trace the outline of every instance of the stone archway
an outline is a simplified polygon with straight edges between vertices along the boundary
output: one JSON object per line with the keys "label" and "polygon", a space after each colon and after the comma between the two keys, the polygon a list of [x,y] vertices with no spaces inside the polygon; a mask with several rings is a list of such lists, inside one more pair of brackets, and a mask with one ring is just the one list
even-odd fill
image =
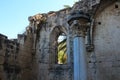
{"label": "stone archway", "polygon": [[55,26],[51,32],[50,37],[50,53],[51,51],[50,55],[50,59],[49,57],[50,61],[50,64],[57,64],[58,62],[58,53],[57,55],[58,51],[58,37],[62,34],[68,35],[66,34],[67,30],[66,31],[65,27],[61,26]]}

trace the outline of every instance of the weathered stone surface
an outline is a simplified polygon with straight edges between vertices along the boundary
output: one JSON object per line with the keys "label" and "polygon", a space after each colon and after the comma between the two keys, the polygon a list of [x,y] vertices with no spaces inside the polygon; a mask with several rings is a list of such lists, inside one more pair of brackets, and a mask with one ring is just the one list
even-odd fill
{"label": "weathered stone surface", "polygon": [[[12,40],[7,39],[7,36],[0,34],[0,80],[73,80],[73,66],[74,62],[73,53],[73,32],[76,32],[76,30],[70,29],[68,23],[68,16],[69,18],[71,12],[73,12],[77,10],[80,10],[84,12],[89,14],[90,18],[90,25],[88,25],[90,28],[90,32],[89,34],[88,30],[85,30],[86,37],[85,35],[86,41],[86,48],[87,46],[88,42],[90,46],[92,45],[94,49],[90,52],[86,51],[87,55],[86,59],[87,58],[88,80],[120,80],[120,49],[120,41],[119,43],[120,38],[119,34],[120,34],[120,2],[116,0],[81,0],[73,5],[73,7],[60,10],[61,11],[52,11],[48,13],[44,14],[38,14],[28,17],[29,23],[30,24],[26,27],[26,31],[22,34],[20,34],[19,33],[17,41],[16,39],[12,39]],[[58,54],[58,37],[62,34],[63,34],[68,37],[67,38],[67,59],[68,63],[66,64],[58,64],[58,58],[57,60]],[[87,38],[89,37],[90,39]]]}

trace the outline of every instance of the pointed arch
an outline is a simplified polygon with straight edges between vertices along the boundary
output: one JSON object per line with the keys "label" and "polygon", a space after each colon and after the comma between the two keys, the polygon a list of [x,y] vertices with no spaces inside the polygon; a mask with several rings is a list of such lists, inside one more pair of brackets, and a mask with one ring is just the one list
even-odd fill
{"label": "pointed arch", "polygon": [[[59,36],[63,35],[66,36],[67,36],[67,31],[65,27],[61,26],[55,26],[51,32],[50,35],[50,49],[51,47],[50,52],[51,52],[50,55],[50,63],[54,64],[58,64],[58,59],[59,61],[58,57],[58,53],[60,50],[60,49],[63,50],[63,49],[59,47],[59,50],[58,49],[59,44],[58,40]],[[64,45],[61,47],[65,48],[67,46]],[[63,40],[64,42],[67,40]],[[64,54],[63,53],[63,55],[64,55]]]}

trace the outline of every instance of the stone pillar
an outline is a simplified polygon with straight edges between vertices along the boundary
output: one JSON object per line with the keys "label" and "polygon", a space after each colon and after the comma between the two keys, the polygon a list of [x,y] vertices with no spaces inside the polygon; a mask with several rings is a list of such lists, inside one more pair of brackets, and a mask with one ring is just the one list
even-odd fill
{"label": "stone pillar", "polygon": [[71,15],[68,21],[68,22],[70,26],[71,31],[72,29],[73,43],[73,50],[74,66],[73,64],[74,68],[74,80],[88,80],[87,77],[87,63],[86,58],[87,60],[86,56],[86,52],[85,41],[85,34],[87,30],[87,28],[89,28],[87,24],[88,24],[89,20],[89,16],[83,13],[84,12],[77,11],[73,11],[75,12],[71,13]]}
{"label": "stone pillar", "polygon": [[68,57],[67,62],[69,65],[72,65],[73,61],[73,57],[72,50],[73,46],[72,48],[72,40],[71,33],[70,29],[68,29],[68,33],[69,33],[67,37],[67,59]]}
{"label": "stone pillar", "polygon": [[84,37],[79,36],[75,36],[77,37],[74,37],[73,42],[74,51],[73,49],[74,57],[74,80],[87,80],[87,67],[86,54],[84,40],[85,42]]}
{"label": "stone pillar", "polygon": [[[74,24],[70,27],[73,29],[73,46],[74,50],[73,48],[74,60],[74,80],[87,80],[87,64],[86,57],[85,42],[85,38],[84,29],[83,31],[84,27],[83,29],[79,29],[80,26],[81,28],[81,25],[73,26],[75,24],[73,23]],[[75,28],[78,27],[78,29]]]}

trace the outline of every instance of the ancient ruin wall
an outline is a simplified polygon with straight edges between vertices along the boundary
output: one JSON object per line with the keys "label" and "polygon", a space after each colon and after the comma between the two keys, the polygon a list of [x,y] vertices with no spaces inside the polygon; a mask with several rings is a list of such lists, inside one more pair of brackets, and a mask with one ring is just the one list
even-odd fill
{"label": "ancient ruin wall", "polygon": [[[118,7],[120,4],[119,2],[111,3],[107,2],[106,3],[106,4],[102,3],[104,4],[101,4],[101,7],[103,7],[105,4],[106,6],[106,7],[101,10],[98,14],[97,13],[95,18],[94,35],[94,44],[95,48],[94,52],[96,56],[97,63],[96,64],[96,74],[97,80],[119,80],[120,78],[119,76],[120,74],[118,71],[119,71],[119,63],[120,63],[119,61],[120,57],[119,59],[120,48],[119,50],[120,44],[119,40],[120,38],[119,36],[120,32],[120,28],[119,24],[120,26],[119,20],[120,22],[120,8]],[[107,3],[109,3],[109,5],[106,5]],[[98,12],[100,10],[99,8]]]}
{"label": "ancient ruin wall", "polygon": [[0,34],[0,79],[3,80],[14,79],[18,79],[19,75],[18,75],[20,71],[20,69],[17,58],[18,58],[19,48],[19,42],[18,44],[16,39],[7,40],[9,39],[4,35]]}
{"label": "ancient ruin wall", "polygon": [[[75,11],[76,10],[81,10],[90,14],[93,31],[92,43],[94,46],[94,50],[90,52],[86,51],[87,55],[88,71],[88,80],[118,80],[120,79],[119,75],[119,52],[120,54],[119,45],[119,41],[120,37],[119,36],[120,32],[119,28],[120,22],[119,24],[120,18],[120,10],[119,5],[120,7],[120,2],[115,0],[110,0],[112,1],[106,0],[107,1],[101,0],[83,0],[78,2],[71,8],[64,9],[56,12],[52,11],[46,14],[37,14],[28,18],[30,23],[29,24],[26,28],[26,30],[23,34],[19,34],[18,37],[18,43],[14,40],[8,40],[6,36],[2,35],[0,35],[0,80],[53,80],[73,80],[73,66],[74,62],[73,55],[73,49],[71,33],[72,30],[69,29],[69,26],[67,20],[70,15],[68,14]],[[67,53],[68,57],[67,60],[67,64],[62,64],[64,65],[57,64],[57,40],[59,36],[62,32],[63,33],[67,36]]]}

